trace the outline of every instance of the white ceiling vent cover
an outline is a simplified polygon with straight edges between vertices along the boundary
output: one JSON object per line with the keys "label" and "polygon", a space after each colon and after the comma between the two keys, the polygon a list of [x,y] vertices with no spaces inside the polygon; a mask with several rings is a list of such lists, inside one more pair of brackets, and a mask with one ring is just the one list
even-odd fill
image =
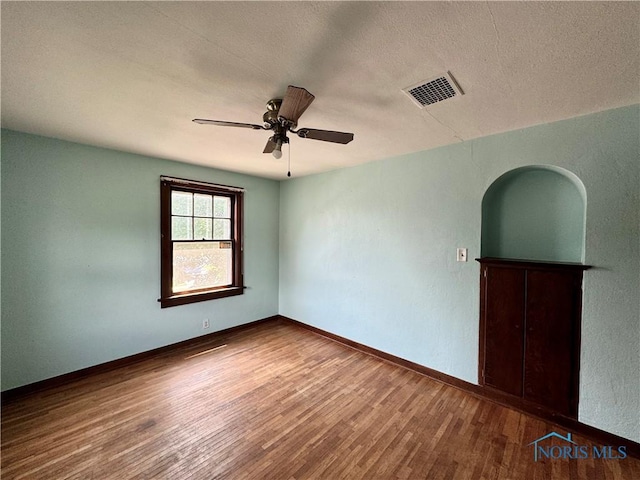
{"label": "white ceiling vent cover", "polygon": [[459,96],[464,94],[451,74],[448,72],[444,74],[403,89],[402,91],[410,97],[418,107],[423,108],[429,105]]}

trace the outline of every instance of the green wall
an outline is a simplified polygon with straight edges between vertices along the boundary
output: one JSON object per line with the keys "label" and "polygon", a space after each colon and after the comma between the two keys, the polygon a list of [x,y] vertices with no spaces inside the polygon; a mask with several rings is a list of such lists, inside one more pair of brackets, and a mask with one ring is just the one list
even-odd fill
{"label": "green wall", "polygon": [[[233,326],[278,314],[278,218],[279,184],[274,181],[82,145],[12,131],[2,130],[2,255],[2,390],[8,389]],[[164,309],[159,306],[160,239],[159,176],[164,175],[245,187],[245,283],[249,288],[240,296]],[[202,330],[202,321],[210,319],[210,330]]]}
{"label": "green wall", "polygon": [[[640,290],[640,186],[639,109],[637,105],[465,142],[281,183],[280,209],[280,313],[289,317],[473,383],[477,383],[479,295],[479,265],[473,259],[480,255],[483,195],[496,179],[516,168],[533,165],[553,165],[578,176],[586,192],[585,262],[595,267],[585,273],[584,289],[579,417],[580,421],[640,442],[640,306],[637,295]],[[456,263],[456,247],[468,247],[469,263]]]}

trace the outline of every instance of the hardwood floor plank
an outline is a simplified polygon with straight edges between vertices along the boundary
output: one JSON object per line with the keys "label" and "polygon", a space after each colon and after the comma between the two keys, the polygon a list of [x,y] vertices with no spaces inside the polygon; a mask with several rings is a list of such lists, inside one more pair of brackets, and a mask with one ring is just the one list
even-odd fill
{"label": "hardwood floor plank", "polygon": [[[475,479],[640,479],[640,461],[629,457],[623,460],[585,459],[543,459],[534,463],[531,441],[553,430],[567,433],[557,426],[482,399],[289,324],[277,321],[265,322],[250,329],[209,337],[174,350],[164,350],[141,361],[6,402],[2,410],[2,479],[234,479]],[[592,446],[592,442],[575,435],[576,443]]]}

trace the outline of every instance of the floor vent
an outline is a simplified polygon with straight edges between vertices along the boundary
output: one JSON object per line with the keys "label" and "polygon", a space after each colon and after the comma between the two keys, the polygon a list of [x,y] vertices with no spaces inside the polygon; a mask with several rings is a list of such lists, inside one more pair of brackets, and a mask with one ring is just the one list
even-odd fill
{"label": "floor vent", "polygon": [[405,93],[415,102],[418,107],[423,108],[429,105],[462,95],[464,94],[448,71],[447,73],[406,88],[402,90]]}

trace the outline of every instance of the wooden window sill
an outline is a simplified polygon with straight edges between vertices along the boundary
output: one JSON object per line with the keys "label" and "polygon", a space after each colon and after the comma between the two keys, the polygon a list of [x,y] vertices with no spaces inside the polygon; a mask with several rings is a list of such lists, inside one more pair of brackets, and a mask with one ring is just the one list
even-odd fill
{"label": "wooden window sill", "polygon": [[193,303],[244,294],[244,287],[236,287],[238,286],[207,291],[181,294],[159,299],[158,301],[161,303],[161,308],[165,308],[175,306]]}

